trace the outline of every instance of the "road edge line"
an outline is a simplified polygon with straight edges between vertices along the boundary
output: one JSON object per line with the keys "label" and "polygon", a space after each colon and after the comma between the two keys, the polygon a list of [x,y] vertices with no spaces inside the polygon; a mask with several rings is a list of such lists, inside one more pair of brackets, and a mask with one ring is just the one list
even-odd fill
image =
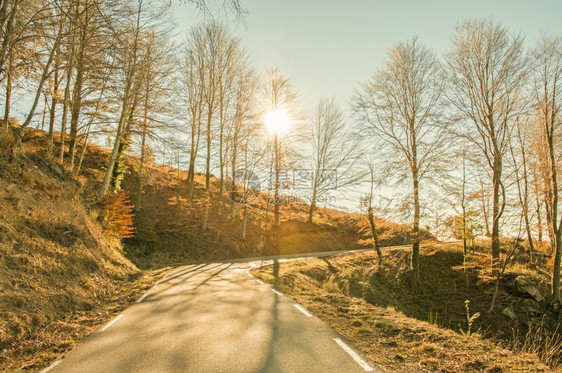
{"label": "road edge line", "polygon": [[312,314],[311,314],[303,307],[298,304],[294,304],[294,307],[301,312],[306,316],[308,317],[312,317]]}
{"label": "road edge line", "polygon": [[122,314],[115,318],[99,330],[102,332],[104,332],[106,330],[115,323],[120,320],[123,316]]}
{"label": "road edge line", "polygon": [[40,371],[40,373],[45,373],[49,371],[62,362],[62,360],[56,360],[56,361],[51,364],[51,365]]}
{"label": "road edge line", "polygon": [[373,371],[374,369],[370,366],[352,349],[339,338],[334,338],[334,341],[347,353],[352,357],[355,362],[359,365],[366,371]]}

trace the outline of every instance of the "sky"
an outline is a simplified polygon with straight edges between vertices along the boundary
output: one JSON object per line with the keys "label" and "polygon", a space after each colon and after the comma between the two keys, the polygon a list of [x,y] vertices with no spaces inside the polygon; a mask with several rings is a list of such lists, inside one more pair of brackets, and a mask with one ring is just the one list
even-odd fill
{"label": "sky", "polygon": [[[418,36],[419,40],[441,56],[448,51],[455,24],[469,18],[492,17],[507,27],[511,32],[526,35],[526,43],[531,47],[542,31],[562,35],[562,0],[537,1],[508,0],[472,0],[468,1],[442,0],[437,1],[327,0],[318,1],[292,0],[275,1],[269,0],[239,0],[248,13],[243,24],[237,24],[230,16],[230,25],[252,57],[254,67],[259,71],[265,72],[266,67],[279,67],[282,74],[290,79],[296,91],[300,93],[302,108],[307,111],[322,97],[334,98],[345,110],[349,107],[355,91],[382,65],[389,50],[399,42]],[[176,13],[176,21],[178,25],[178,37],[182,39],[189,28],[203,20],[192,5],[188,4],[180,7]]]}
{"label": "sky", "polygon": [[[449,50],[455,25],[467,19],[492,18],[500,22],[513,33],[524,35],[526,45],[532,48],[542,32],[562,35],[562,0],[539,1],[507,0],[435,0],[431,1],[347,0],[285,0],[281,1],[263,0],[240,0],[241,5],[248,11],[244,24],[236,23],[231,15],[227,21],[250,54],[254,67],[263,74],[268,67],[279,67],[282,74],[290,80],[296,91],[300,93],[300,104],[305,113],[310,112],[320,98],[333,98],[345,112],[349,113],[354,93],[370,78],[377,68],[383,66],[386,55],[397,43],[416,37],[442,58]],[[191,4],[180,6],[175,13],[178,41],[184,40],[188,29],[204,20]],[[359,195],[366,192],[361,188],[353,192],[343,191],[344,195],[339,195],[336,207],[346,209],[356,209]],[[396,191],[391,188],[385,188],[380,195],[391,195]],[[223,4],[223,0],[206,0],[212,2]]]}

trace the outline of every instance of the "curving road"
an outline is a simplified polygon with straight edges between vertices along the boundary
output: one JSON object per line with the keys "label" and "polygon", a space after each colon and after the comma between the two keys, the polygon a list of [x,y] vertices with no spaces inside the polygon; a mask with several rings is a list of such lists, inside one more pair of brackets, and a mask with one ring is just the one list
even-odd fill
{"label": "curving road", "polygon": [[[103,327],[93,333],[61,360],[55,362],[42,372],[151,372],[210,372],[214,373],[259,372],[362,372],[375,370],[374,364],[356,353],[336,332],[291,299],[251,276],[248,271],[252,268],[270,262],[263,262],[271,257],[220,263],[210,263],[181,267],[168,275],[145,294],[142,298]],[[315,253],[308,256],[333,255],[333,253]]]}

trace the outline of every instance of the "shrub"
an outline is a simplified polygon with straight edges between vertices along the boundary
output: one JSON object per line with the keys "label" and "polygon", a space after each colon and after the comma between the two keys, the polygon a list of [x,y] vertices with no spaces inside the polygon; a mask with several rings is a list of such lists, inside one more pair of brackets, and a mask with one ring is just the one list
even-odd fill
{"label": "shrub", "polygon": [[123,192],[113,193],[107,195],[103,204],[103,221],[104,231],[106,235],[114,238],[121,239],[133,237],[134,233],[133,218],[134,216],[133,211],[134,207],[130,202],[127,193]]}

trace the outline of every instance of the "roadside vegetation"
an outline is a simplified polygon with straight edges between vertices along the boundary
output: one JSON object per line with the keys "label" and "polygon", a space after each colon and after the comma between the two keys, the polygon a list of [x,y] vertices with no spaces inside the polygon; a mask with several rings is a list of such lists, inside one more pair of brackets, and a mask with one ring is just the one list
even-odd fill
{"label": "roadside vegetation", "polygon": [[94,217],[98,211],[82,196],[84,179],[77,179],[57,163],[45,158],[42,153],[31,148],[15,160],[4,147],[10,142],[3,138],[0,153],[0,294],[0,370],[32,370],[45,366],[138,298],[142,292],[153,284],[162,271],[142,272],[125,258],[119,239],[105,233],[102,226]]}
{"label": "roadside vegetation", "polygon": [[[549,302],[548,287],[549,277],[547,273],[521,260],[525,258],[525,246],[520,246],[513,262],[509,264],[500,283],[496,306],[489,312],[494,286],[494,278],[490,274],[486,252],[489,242],[470,251],[466,271],[463,265],[463,248],[459,243],[422,245],[420,259],[422,287],[411,286],[415,279],[412,272],[406,264],[409,252],[406,248],[382,249],[384,259],[379,267],[377,253],[373,251],[280,263],[277,275],[272,265],[254,270],[254,274],[273,285],[328,323],[376,363],[389,372],[538,372],[559,371],[562,363],[562,339],[557,328],[557,317]],[[540,265],[547,265],[544,255]]]}

